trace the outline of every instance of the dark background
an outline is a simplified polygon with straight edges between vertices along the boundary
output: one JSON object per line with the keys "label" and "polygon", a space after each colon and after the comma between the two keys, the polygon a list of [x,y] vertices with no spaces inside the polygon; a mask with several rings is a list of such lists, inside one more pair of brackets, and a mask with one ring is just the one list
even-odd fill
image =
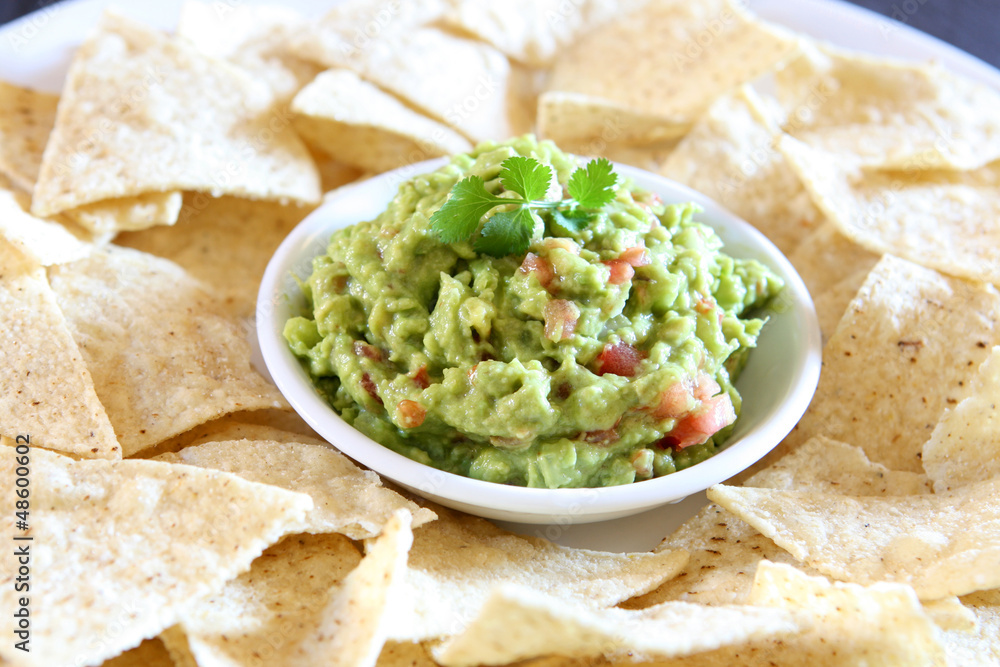
{"label": "dark background", "polygon": [[[996,67],[1000,68],[1000,0],[849,0],[856,4],[888,17],[904,20],[907,25],[926,32],[978,57]],[[53,4],[53,0],[0,0],[0,25],[17,17],[41,7]]]}

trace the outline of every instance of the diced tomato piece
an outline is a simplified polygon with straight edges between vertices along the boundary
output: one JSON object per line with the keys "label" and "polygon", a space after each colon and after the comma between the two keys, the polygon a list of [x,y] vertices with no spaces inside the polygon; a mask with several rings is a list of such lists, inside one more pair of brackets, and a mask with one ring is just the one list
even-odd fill
{"label": "diced tomato piece", "polygon": [[713,435],[723,428],[733,423],[736,418],[734,407],[728,394],[724,392],[705,401],[698,408],[680,420],[672,431],[667,434],[660,442],[662,446],[669,446],[678,450],[691,446],[704,443]]}
{"label": "diced tomato piece", "polygon": [[605,261],[604,264],[610,269],[609,284],[616,285],[621,285],[631,280],[634,275],[634,268],[626,261],[619,259]]}
{"label": "diced tomato piece", "polygon": [[519,269],[524,274],[535,272],[537,279],[542,286],[547,288],[555,277],[555,272],[551,262],[530,252],[526,255]]}
{"label": "diced tomato piece", "polygon": [[427,388],[430,384],[430,380],[426,365],[422,365],[410,375],[416,385],[421,389]]}
{"label": "diced tomato piece", "polygon": [[424,422],[426,415],[426,411],[418,402],[411,400],[405,399],[398,402],[397,409],[399,420],[399,424],[402,428],[409,429],[419,427]]}
{"label": "diced tomato piece", "polygon": [[702,314],[706,314],[717,308],[717,302],[710,296],[700,298],[695,304],[693,309]]}
{"label": "diced tomato piece", "polygon": [[649,265],[652,261],[648,249],[638,246],[626,249],[618,258],[633,267],[639,267]]}
{"label": "diced tomato piece", "polygon": [[384,403],[377,392],[377,388],[369,373],[363,373],[361,380],[361,385],[364,390],[381,405]]}
{"label": "diced tomato piece", "polygon": [[572,301],[561,299],[554,299],[547,302],[543,310],[545,336],[550,340],[557,341],[572,337],[579,317],[579,309]]}
{"label": "diced tomato piece", "polygon": [[652,412],[653,418],[657,421],[668,419],[677,419],[689,411],[692,405],[692,391],[686,382],[678,381],[660,394],[659,402]]}
{"label": "diced tomato piece", "polygon": [[353,351],[356,356],[363,357],[377,361],[385,361],[385,355],[383,351],[377,347],[362,341],[358,340],[353,343]]}
{"label": "diced tomato piece", "polygon": [[613,345],[606,345],[596,358],[596,372],[601,375],[612,374],[627,377],[634,377],[637,367],[647,355],[628,343],[620,342]]}

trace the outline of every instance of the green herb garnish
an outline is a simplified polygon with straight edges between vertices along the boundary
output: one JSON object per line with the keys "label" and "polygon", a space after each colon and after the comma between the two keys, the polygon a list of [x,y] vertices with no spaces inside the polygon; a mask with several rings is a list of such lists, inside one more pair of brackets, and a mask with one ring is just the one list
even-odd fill
{"label": "green herb garnish", "polygon": [[[452,189],[448,201],[430,217],[431,230],[444,244],[468,240],[480,232],[474,243],[475,250],[497,257],[512,254],[523,254],[529,247],[538,211],[549,211],[553,218],[566,228],[580,231],[595,218],[600,209],[613,200],[618,179],[610,162],[603,158],[596,159],[573,172],[567,184],[568,198],[557,201],[543,201],[552,177],[551,168],[530,157],[515,156],[504,160],[499,176],[502,187],[520,198],[498,196],[487,191],[483,180],[477,176],[470,176],[458,182]],[[481,220],[500,205],[508,208],[488,216],[480,229]]]}

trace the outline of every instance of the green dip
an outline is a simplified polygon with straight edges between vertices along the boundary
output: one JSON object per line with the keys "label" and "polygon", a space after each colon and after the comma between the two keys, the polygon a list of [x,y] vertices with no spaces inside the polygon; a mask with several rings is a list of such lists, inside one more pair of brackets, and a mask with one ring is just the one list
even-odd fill
{"label": "green dip", "polygon": [[759,262],[728,257],[716,232],[692,218],[698,209],[692,204],[663,205],[656,196],[619,183],[617,197],[581,232],[563,228],[543,213],[527,255],[496,258],[474,252],[471,242],[443,244],[429,231],[429,218],[443,204],[455,183],[471,174],[480,176],[492,194],[503,191],[497,177],[504,159],[520,154],[548,164],[563,186],[579,161],[551,144],[526,136],[503,143],[484,143],[436,171],[404,182],[386,210],[375,219],[336,232],[303,286],[309,311],[288,321],[283,334],[325,398],[347,422],[377,442],[416,461],[478,480],[546,488],[611,486],[665,475],[710,458],[730,431],[741,401],[732,383],[765,323],[751,314],[782,288],[781,279]]}

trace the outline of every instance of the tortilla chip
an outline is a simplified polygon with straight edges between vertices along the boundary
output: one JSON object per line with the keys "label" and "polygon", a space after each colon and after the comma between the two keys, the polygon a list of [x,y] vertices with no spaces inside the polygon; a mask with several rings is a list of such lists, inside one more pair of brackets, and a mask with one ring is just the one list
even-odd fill
{"label": "tortilla chip", "polygon": [[[291,129],[285,113],[273,107],[273,99],[266,87],[232,66],[205,56],[187,44],[112,13],[104,14],[97,32],[80,47],[73,59],[34,193],[33,214],[46,215],[102,200],[178,190],[194,190],[259,199],[287,200],[315,204],[319,198],[318,176],[306,149]],[[114,133],[100,130],[110,125],[115,128]]]}
{"label": "tortilla chip", "polygon": [[[507,139],[512,133],[507,101],[510,88],[511,66],[506,58],[490,45],[454,35],[433,27],[418,27],[407,31],[398,31],[393,27],[391,44],[382,38],[345,55],[324,47],[320,62],[330,67],[347,68],[406,102],[417,110],[451,126],[472,141]],[[298,51],[305,56],[312,51]]]}
{"label": "tortilla chip", "polygon": [[1000,663],[1000,591],[992,590],[972,594],[961,598],[962,602],[975,617],[977,627],[972,631],[952,630],[942,633],[948,657],[948,665],[975,667],[990,667]]}
{"label": "tortilla chip", "polygon": [[298,647],[304,659],[300,665],[329,665],[333,667],[374,667],[388,637],[390,618],[388,612],[394,608],[400,580],[404,577],[408,552],[413,542],[409,513],[399,509],[386,525],[381,536],[367,543],[365,558],[345,579],[340,589],[323,612],[320,623]]}
{"label": "tortilla chip", "polygon": [[201,423],[235,411],[284,406],[282,396],[250,366],[250,346],[236,324],[222,314],[223,308],[204,288],[173,263],[134,250],[110,246],[74,263],[49,268],[51,284],[118,438],[125,456],[130,456]]}
{"label": "tortilla chip", "polygon": [[337,4],[319,19],[311,21],[304,31],[292,38],[289,47],[300,57],[322,64],[327,67],[345,67],[356,69],[355,65],[366,56],[364,52],[370,49],[391,51],[399,35],[434,22],[443,16],[447,7],[446,0],[412,0],[405,2],[373,2],[369,0],[348,0]]}
{"label": "tortilla chip", "polygon": [[944,413],[922,450],[923,465],[934,484],[935,491],[942,492],[976,482],[1000,477],[1000,385],[1000,347],[995,347],[972,380],[969,396]]}
{"label": "tortilla chip", "polygon": [[978,627],[978,622],[974,612],[964,605],[957,596],[953,596],[934,600],[922,601],[924,610],[937,626],[943,630],[950,630],[962,632],[975,632]]}
{"label": "tortilla chip", "polygon": [[0,240],[0,354],[4,362],[0,366],[0,436],[29,435],[31,444],[87,458],[121,458],[122,453],[111,424],[95,390],[94,382],[47,281],[44,270],[4,241]]}
{"label": "tortilla chip", "polygon": [[796,174],[773,144],[777,128],[758,96],[748,87],[742,87],[733,93],[719,98],[678,145],[660,169],[661,174],[690,187],[714,199],[757,228],[785,254],[792,252],[806,235],[823,221],[823,216],[812,202]]}
{"label": "tortilla chip", "polygon": [[709,498],[743,519],[799,560],[833,578],[864,584],[886,581],[910,584],[922,599],[936,599],[1000,586],[1000,568],[995,567],[1000,557],[1000,478],[941,494],[888,497],[854,497],[816,492],[713,486],[708,491]]}
{"label": "tortilla chip", "polygon": [[876,57],[822,46],[808,49],[788,67],[775,74],[775,89],[787,115],[784,130],[792,136],[818,149],[859,158],[863,165],[881,169],[918,170],[941,169],[976,169],[1000,158],[1000,119],[987,110],[1000,107],[1000,93],[993,87],[962,77],[940,65]]}
{"label": "tortilla chip", "polygon": [[563,600],[593,607],[606,607],[651,589],[677,573],[687,560],[687,553],[680,551],[664,551],[660,553],[605,553],[559,546],[543,539],[514,535],[482,519],[435,507],[439,519],[425,525],[416,533],[389,638],[401,641],[416,641],[455,634],[476,616],[496,583],[509,582],[558,597]]}
{"label": "tortilla chip", "polygon": [[232,197],[214,198],[201,193],[190,195],[180,215],[180,221],[174,228],[156,228],[120,235],[115,243],[169,259],[184,268],[190,275],[206,284],[214,295],[225,304],[227,312],[236,317],[249,318],[253,315],[261,277],[271,257],[287,234],[313,209],[308,207],[286,206],[270,202],[257,202]]}
{"label": "tortilla chip", "polygon": [[806,235],[787,257],[791,262],[814,298],[843,282],[850,277],[864,272],[866,275],[878,262],[880,255],[872,253],[853,242],[839,232],[834,224],[827,221]]}
{"label": "tortilla chip", "polygon": [[539,96],[537,107],[537,131],[541,137],[554,141],[563,149],[585,155],[605,155],[608,146],[628,146],[679,139],[690,129],[690,121],[673,122],[656,115],[641,112],[609,100],[579,93],[556,91],[546,91]]}
{"label": "tortilla chip", "polygon": [[[680,574],[650,593],[627,601],[621,607],[639,609],[670,600],[679,600],[713,605],[724,604],[747,604],[756,566],[762,560],[792,564],[796,562],[789,554],[754,528],[715,504],[709,504],[664,540],[656,549],[684,549],[692,556]],[[892,471],[868,460],[861,448],[820,436],[810,440],[788,455],[749,477],[745,482],[747,486],[792,490],[809,490],[850,495],[902,495],[930,493],[930,485],[925,475],[907,472]]]}
{"label": "tortilla chip", "polygon": [[561,0],[467,0],[453,4],[444,18],[445,24],[470,34],[489,43],[508,56],[532,67],[541,68],[549,66],[560,50],[588,31],[642,5],[644,0],[631,0],[627,2],[617,2],[610,0],[576,0],[571,4]]}
{"label": "tortilla chip", "polygon": [[301,656],[295,648],[318,622],[320,614],[338,592],[345,578],[361,561],[361,555],[348,539],[339,535],[293,535],[272,546],[254,561],[250,570],[228,583],[217,593],[196,602],[183,612],[179,626],[169,632],[168,643],[175,652],[188,652],[201,666],[218,665],[294,665]]}
{"label": "tortilla chip", "polygon": [[177,221],[183,200],[181,192],[148,192],[132,197],[102,200],[75,208],[63,211],[62,214],[96,234],[113,234],[119,231],[142,229],[158,225],[172,225]]}
{"label": "tortilla chip", "polygon": [[351,71],[333,69],[323,73],[296,95],[291,107],[295,115],[294,126],[307,142],[342,162],[364,169],[379,172],[436,157],[469,151],[473,147],[466,139],[448,127],[411,110],[392,96],[360,78]]}
{"label": "tortilla chip", "polygon": [[102,667],[175,667],[175,664],[166,648],[159,638],[144,640],[139,646],[103,663]]}
{"label": "tortilla chip", "polygon": [[278,102],[285,102],[320,72],[319,67],[294,55],[288,48],[288,42],[296,35],[307,28],[308,23],[305,17],[290,8],[278,5],[220,5],[188,0],[182,5],[176,33],[206,55],[227,60],[241,68],[256,79],[266,82]]}
{"label": "tortilla chip", "polygon": [[589,609],[522,587],[502,584],[495,588],[477,616],[463,632],[432,650],[435,660],[446,667],[474,667],[478,665],[502,665],[534,657],[554,654],[567,657],[596,657],[608,655],[646,660],[677,657],[761,638],[789,634],[801,629],[791,613],[748,607],[726,606],[711,607],[679,602],[672,602],[639,611],[616,609]]}
{"label": "tortilla chip", "polygon": [[813,617],[812,629],[774,647],[774,664],[803,665],[944,665],[944,650],[934,624],[924,612],[912,590],[905,586],[881,583],[866,587],[851,584],[831,583],[821,577],[810,577],[787,565],[765,562],[758,567],[751,596],[752,603],[798,611]]}
{"label": "tortilla chip", "polygon": [[786,136],[778,144],[819,206],[845,236],[874,253],[890,253],[951,275],[1000,284],[1000,229],[991,222],[1000,216],[1000,199],[996,195],[1000,182],[1000,161],[971,172],[937,170],[915,172],[862,170],[853,160],[813,149]]}
{"label": "tortilla chip", "polygon": [[55,120],[59,96],[24,88],[0,81],[0,172],[10,178],[14,184],[27,192],[31,192],[37,179],[43,153]]}
{"label": "tortilla chip", "polygon": [[346,457],[328,445],[268,441],[230,440],[209,443],[188,447],[178,453],[161,455],[158,460],[220,470],[238,475],[242,478],[308,494],[313,500],[314,506],[302,525],[294,527],[295,532],[322,533],[329,532],[340,533],[356,540],[376,537],[396,511],[403,509],[413,514],[412,524],[416,527],[436,518],[434,513],[383,487],[380,478],[373,472],[360,469]]}
{"label": "tortilla chip", "polygon": [[693,4],[679,0],[653,0],[637,11],[587,34],[561,53],[553,65],[548,90],[580,93],[607,100],[639,113],[657,116],[675,123],[692,123],[721,94],[764,73],[794,51],[795,39],[752,18],[732,3],[721,0]]}
{"label": "tortilla chip", "polygon": [[[287,526],[301,521],[311,506],[308,496],[246,481],[225,473],[150,461],[77,461],[33,447],[30,452],[32,506],[28,547],[38,575],[31,580],[31,651],[29,661],[7,641],[0,645],[0,655],[15,665],[94,664],[139,644],[174,623],[192,599],[218,591],[224,583],[250,567],[252,560],[286,532]],[[12,549],[4,559],[1,599],[6,609],[17,608]],[[15,449],[0,446],[0,470],[5,488],[14,488]],[[14,535],[14,513],[5,518],[5,534]],[[12,637],[12,615],[2,622],[4,635]]]}
{"label": "tortilla chip", "polygon": [[437,663],[433,659],[429,651],[423,644],[406,642],[394,642],[390,641],[385,644],[376,663],[377,667],[437,667]]}
{"label": "tortilla chip", "polygon": [[86,233],[71,225],[67,226],[55,221],[35,217],[28,213],[31,198],[26,195],[4,188],[0,185],[0,235],[18,251],[43,266],[74,261],[88,255],[93,248],[93,244],[87,237]]}
{"label": "tortilla chip", "polygon": [[823,340],[829,341],[857,293],[868,277],[869,270],[863,270],[846,277],[838,283],[813,297]]}
{"label": "tortilla chip", "polygon": [[888,255],[873,269],[824,349],[824,367],[814,399],[804,417],[768,460],[773,460],[816,433],[861,445],[870,459],[896,470],[922,471],[921,450],[945,409],[968,395],[968,383],[993,346],[1000,342],[1000,296],[994,288],[951,278]]}

